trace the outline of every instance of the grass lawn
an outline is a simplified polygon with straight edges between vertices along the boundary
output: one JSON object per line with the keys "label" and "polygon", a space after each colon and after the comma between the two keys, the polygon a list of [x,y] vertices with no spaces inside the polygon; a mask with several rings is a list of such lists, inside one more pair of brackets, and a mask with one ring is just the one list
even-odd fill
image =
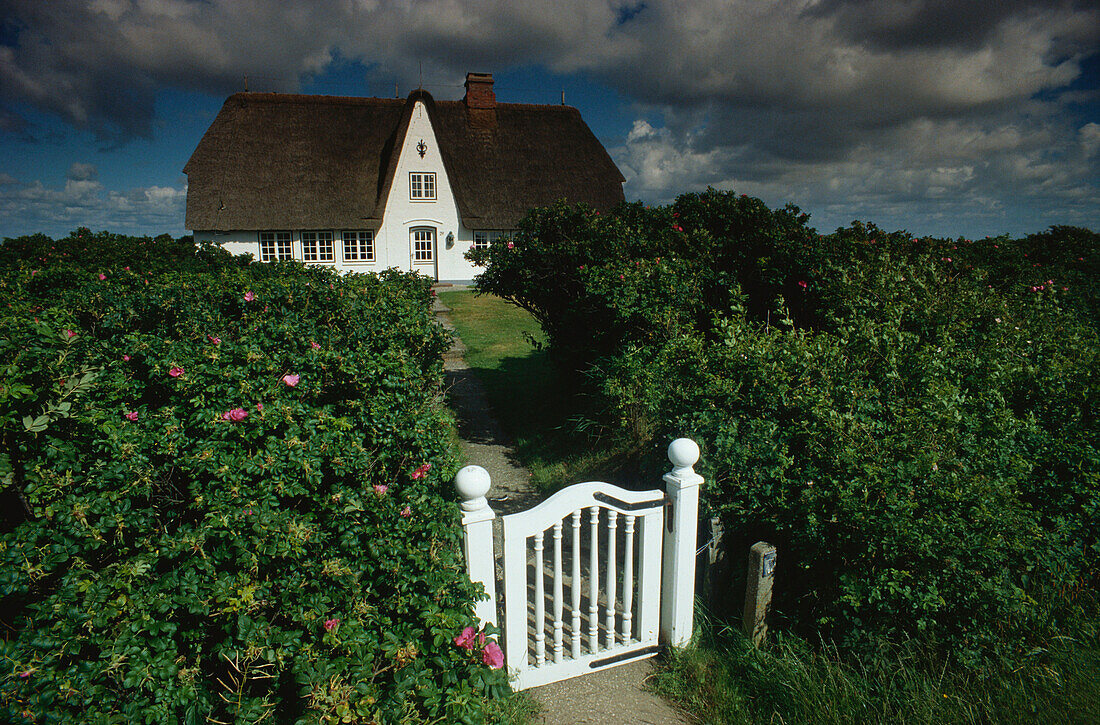
{"label": "grass lawn", "polygon": [[576,390],[556,369],[542,345],[544,338],[537,322],[524,310],[489,295],[478,296],[470,289],[439,292],[439,299],[452,310],[450,316],[467,350],[465,359],[481,380],[496,418],[513,441],[513,448],[520,462],[531,471],[534,483],[550,491],[578,481],[598,478],[628,486],[633,468],[625,456],[585,434],[585,423],[576,413],[585,407]]}

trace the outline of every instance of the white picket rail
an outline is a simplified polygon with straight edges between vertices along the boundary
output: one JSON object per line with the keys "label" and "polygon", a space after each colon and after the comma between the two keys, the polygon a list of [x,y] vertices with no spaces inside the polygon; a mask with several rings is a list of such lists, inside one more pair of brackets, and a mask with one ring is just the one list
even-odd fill
{"label": "white picket rail", "polygon": [[[503,517],[504,545],[504,649],[507,667],[517,690],[557,681],[656,654],[659,644],[682,646],[690,640],[693,622],[695,555],[697,532],[698,488],[703,479],[692,470],[699,456],[698,446],[690,439],[678,439],[668,447],[673,470],[665,475],[666,490],[630,491],[602,482],[579,483],[560,491],[531,510]],[[481,622],[497,622],[492,524],[494,515],[485,498],[490,486],[488,473],[479,466],[466,466],[454,479],[462,499],[465,553],[470,580],[484,584],[488,597],[475,606]],[[552,551],[549,568],[546,560],[547,538]],[[545,587],[547,576],[551,583],[549,598]]]}

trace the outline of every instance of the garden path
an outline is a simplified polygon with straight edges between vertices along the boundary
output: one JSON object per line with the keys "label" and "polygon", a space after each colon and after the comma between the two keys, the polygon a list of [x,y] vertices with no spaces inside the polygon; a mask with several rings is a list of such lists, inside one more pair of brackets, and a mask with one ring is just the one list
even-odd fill
{"label": "garden path", "polygon": [[[455,335],[455,344],[444,357],[448,401],[456,414],[461,446],[467,462],[482,466],[490,473],[492,485],[487,498],[498,515],[494,536],[499,561],[502,538],[499,515],[517,512],[535,505],[545,497],[531,484],[530,475],[516,460],[506,435],[492,415],[481,383],[464,360],[465,349],[447,315],[450,310],[437,299],[435,303],[436,318]],[[654,669],[653,660],[642,660],[564,681],[527,690],[543,709],[534,721],[542,725],[667,725],[688,722],[682,714],[655,694],[642,688]]]}

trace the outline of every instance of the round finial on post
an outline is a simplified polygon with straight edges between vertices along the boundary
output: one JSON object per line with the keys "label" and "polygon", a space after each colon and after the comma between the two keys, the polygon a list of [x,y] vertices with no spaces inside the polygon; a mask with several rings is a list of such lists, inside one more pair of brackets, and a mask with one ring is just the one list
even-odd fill
{"label": "round finial on post", "polygon": [[488,503],[485,496],[490,489],[491,483],[489,474],[482,466],[470,465],[461,469],[455,477],[454,484],[462,500],[461,506],[464,511],[473,512],[488,507]]}
{"label": "round finial on post", "polygon": [[673,441],[668,448],[668,457],[673,466],[673,475],[692,474],[694,464],[699,460],[700,450],[698,446],[693,440],[686,438],[680,438]]}

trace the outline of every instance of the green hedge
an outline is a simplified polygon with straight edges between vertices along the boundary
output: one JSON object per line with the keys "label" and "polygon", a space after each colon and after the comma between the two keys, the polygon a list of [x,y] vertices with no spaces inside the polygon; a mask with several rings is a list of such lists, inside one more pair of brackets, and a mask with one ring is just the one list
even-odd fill
{"label": "green hedge", "polygon": [[[923,240],[859,224],[819,236],[794,206],[772,211],[756,199],[712,190],[681,197],[667,209],[626,205],[607,216],[564,205],[531,214],[517,237],[475,256],[488,265],[477,286],[540,312],[567,362],[580,365],[594,402],[588,413],[631,448],[647,452],[657,470],[662,446],[672,437],[690,435],[701,443],[705,507],[723,516],[736,553],[761,538],[779,545],[785,574],[777,585],[777,613],[796,629],[819,632],[856,648],[878,637],[918,637],[939,642],[944,652],[975,666],[992,658],[1018,662],[1094,584],[1100,555],[1100,443],[1097,426],[1100,350],[1093,284],[1100,267],[1100,236],[1084,230],[1061,228],[1020,240]],[[557,290],[570,289],[581,304],[566,308],[550,299]]]}
{"label": "green hedge", "polygon": [[482,721],[491,697],[508,691],[505,677],[452,641],[473,619],[474,590],[462,568],[459,515],[446,484],[456,468],[448,447],[453,424],[437,404],[446,338],[431,317],[428,281],[412,274],[344,275],[296,264],[259,265],[181,240],[120,237],[77,230],[70,239],[22,238],[0,246],[0,288],[8,305],[0,311],[0,422],[5,513],[0,541],[0,686],[3,720],[15,722],[254,722],[271,715],[281,722]]}

